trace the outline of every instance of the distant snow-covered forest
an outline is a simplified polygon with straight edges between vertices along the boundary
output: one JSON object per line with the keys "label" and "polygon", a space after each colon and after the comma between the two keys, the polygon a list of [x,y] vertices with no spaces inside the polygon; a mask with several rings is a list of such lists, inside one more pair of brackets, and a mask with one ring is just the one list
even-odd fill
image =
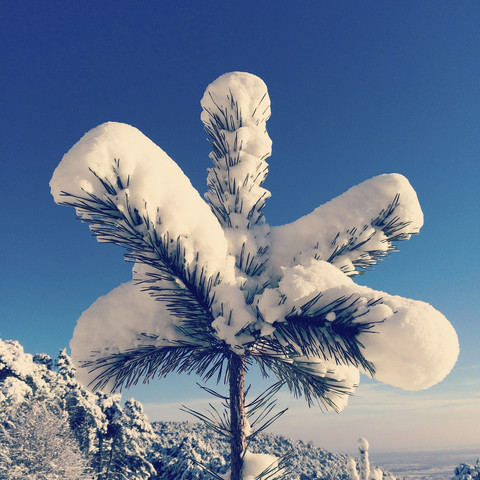
{"label": "distant snow-covered forest", "polygon": [[[131,398],[123,402],[119,394],[90,393],[75,379],[75,368],[65,350],[61,351],[55,360],[44,354],[29,355],[17,341],[0,341],[0,480],[51,480],[58,479],[81,480],[197,480],[212,478],[204,467],[221,475],[228,470],[228,445],[223,438],[208,434],[203,424],[185,422],[181,423],[166,421],[149,423],[141,403]],[[326,451],[311,444],[278,436],[264,434],[257,437],[251,445],[251,452],[271,454],[280,457],[290,453],[291,480],[327,479],[332,480],[351,478],[347,466],[347,457]],[[457,469],[455,480],[479,479],[480,467],[461,464]]]}

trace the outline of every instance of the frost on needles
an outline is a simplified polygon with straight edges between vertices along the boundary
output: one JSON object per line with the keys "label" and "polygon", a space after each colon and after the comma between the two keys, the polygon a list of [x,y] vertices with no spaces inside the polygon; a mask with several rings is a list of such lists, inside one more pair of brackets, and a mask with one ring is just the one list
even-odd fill
{"label": "frost on needles", "polygon": [[[223,75],[209,85],[202,99],[202,119],[212,147],[210,157],[214,166],[208,170],[208,189],[203,200],[174,161],[132,125],[109,122],[89,131],[64,157],[51,179],[51,190],[57,204],[72,206],[100,242],[114,243],[126,249],[126,259],[133,262],[133,278],[97,300],[79,319],[70,345],[82,382],[95,388],[116,389],[174,372],[196,373],[204,379],[225,377],[230,386],[231,437],[240,435],[240,468],[245,454],[244,375],[249,366],[256,363],[265,375],[272,374],[296,396],[304,396],[308,403],[320,402],[326,409],[342,410],[359,382],[360,372],[406,390],[422,390],[442,380],[450,372],[458,355],[458,341],[454,329],[443,315],[426,303],[389,295],[354,283],[353,278],[396,249],[396,244],[419,232],[424,220],[415,191],[401,174],[385,174],[369,179],[290,224],[275,227],[268,225],[262,211],[271,193],[262,186],[267,175],[271,144],[265,125],[270,115],[270,101],[264,81],[252,74],[236,72]],[[232,480],[239,478],[232,466]]]}

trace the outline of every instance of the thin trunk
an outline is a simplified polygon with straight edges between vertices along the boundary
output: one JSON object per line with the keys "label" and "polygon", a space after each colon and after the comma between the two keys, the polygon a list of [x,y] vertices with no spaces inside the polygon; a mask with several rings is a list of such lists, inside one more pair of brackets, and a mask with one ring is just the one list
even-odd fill
{"label": "thin trunk", "polygon": [[230,409],[231,435],[231,480],[242,480],[243,455],[246,447],[246,423],[244,397],[245,363],[245,357],[232,353],[229,362]]}

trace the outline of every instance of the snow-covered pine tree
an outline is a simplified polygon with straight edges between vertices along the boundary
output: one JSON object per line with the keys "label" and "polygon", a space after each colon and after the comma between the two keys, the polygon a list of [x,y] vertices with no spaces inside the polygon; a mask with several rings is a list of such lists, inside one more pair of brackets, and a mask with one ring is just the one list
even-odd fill
{"label": "snow-covered pine tree", "polygon": [[131,473],[127,477],[132,480],[147,480],[156,473],[154,468],[148,459],[149,454],[155,437],[152,427],[143,411],[143,407],[141,403],[132,398],[126,400],[123,409],[123,415],[124,421],[123,427],[125,442],[125,451]]}
{"label": "snow-covered pine tree", "polygon": [[396,477],[391,474],[385,474],[379,467],[374,467],[370,464],[369,453],[369,443],[365,438],[361,438],[357,441],[357,445],[359,452],[358,470],[356,461],[351,457],[348,458],[346,463],[347,471],[349,472],[350,480],[396,480]]}
{"label": "snow-covered pine tree", "polygon": [[127,260],[134,262],[133,279],[100,298],[80,317],[71,342],[72,354],[83,382],[99,389],[116,389],[176,372],[196,373],[204,379],[225,379],[230,386],[227,401],[230,412],[228,422],[215,426],[231,440],[231,480],[240,480],[245,467],[247,434],[244,389],[245,371],[256,363],[265,375],[272,373],[297,396],[303,395],[310,405],[317,401],[327,408],[341,411],[359,381],[359,371],[390,384],[412,390],[427,388],[441,380],[450,371],[458,355],[458,340],[450,323],[430,305],[376,291],[355,284],[351,278],[369,268],[395,248],[396,242],[408,239],[422,227],[423,217],[415,192],[406,179],[398,174],[381,175],[366,181],[289,225],[269,227],[262,212],[269,192],[262,187],[272,146],[265,127],[271,111],[265,82],[251,74],[236,72],[221,76],[208,87],[202,100],[202,119],[211,142],[213,167],[208,171],[208,190],[205,203],[177,165],[157,146],[134,127],[110,122],[91,130],[64,156],[50,183],[56,203],[73,207],[99,241],[124,246]]}
{"label": "snow-covered pine tree", "polygon": [[[91,468],[92,475],[98,480],[106,479],[110,480],[123,479],[126,473],[131,480],[146,480],[155,474],[154,468],[147,458],[154,435],[141,404],[133,399],[128,399],[122,409],[119,395],[109,396],[98,392],[93,393],[84,388],[75,378],[75,368],[65,349],[61,350],[54,363],[48,355],[42,354],[31,355],[24,352],[22,347],[17,341],[0,341],[0,425],[6,428],[3,433],[8,436],[5,448],[10,452],[18,448],[18,444],[12,443],[13,430],[6,427],[17,421],[38,429],[37,440],[39,441],[53,428],[52,423],[58,422],[58,435],[65,433],[67,444],[73,437],[75,445]],[[26,460],[22,460],[23,467],[17,472],[20,478],[27,478],[31,469]],[[42,408],[47,409],[50,416],[42,423]],[[56,474],[52,465],[51,474]],[[36,455],[35,450],[28,455]],[[53,420],[50,414],[55,414]]]}
{"label": "snow-covered pine tree", "polygon": [[82,451],[88,455],[94,472],[98,480],[122,480],[127,477],[131,480],[146,480],[155,474],[155,470],[147,458],[154,435],[150,424],[143,411],[142,405],[132,398],[128,399],[122,409],[120,395],[108,395],[98,392],[94,394],[85,389],[75,378],[76,369],[64,348],[55,362],[59,378],[57,392],[67,416],[71,430],[78,442]]}
{"label": "snow-covered pine tree", "polygon": [[478,458],[475,465],[471,465],[463,463],[456,467],[455,466],[454,475],[451,480],[480,480],[480,461]]}
{"label": "snow-covered pine tree", "polygon": [[92,466],[99,480],[123,480],[127,478],[131,480],[147,480],[155,474],[155,469],[147,458],[149,454],[148,450],[152,443],[154,434],[140,403],[132,399],[127,400],[124,409],[121,408],[121,395],[108,395],[97,391],[96,398],[105,420],[105,428],[96,430],[96,447],[91,455],[92,459]]}
{"label": "snow-covered pine tree", "polygon": [[76,369],[71,359],[66,352],[66,349],[61,349],[55,363],[58,375],[56,394],[61,401],[63,408],[67,414],[70,427],[82,451],[88,456],[94,472],[98,475],[101,468],[101,459],[103,452],[103,438],[108,428],[108,419],[101,407],[102,396],[97,393],[92,393],[80,384],[75,377]]}
{"label": "snow-covered pine tree", "polygon": [[0,413],[5,414],[26,400],[36,399],[42,401],[54,400],[55,396],[51,391],[52,383],[55,376],[51,370],[52,362],[48,355],[37,355],[33,356],[25,353],[22,346],[16,341],[9,340],[3,341],[0,338]]}
{"label": "snow-covered pine tree", "polygon": [[66,415],[52,403],[46,403],[35,400],[22,403],[10,411],[8,417],[0,420],[0,479],[7,480],[23,480],[27,478],[33,480],[56,480],[60,478],[72,480],[90,480],[94,478],[88,466],[87,460],[81,452],[77,443],[70,430]]}

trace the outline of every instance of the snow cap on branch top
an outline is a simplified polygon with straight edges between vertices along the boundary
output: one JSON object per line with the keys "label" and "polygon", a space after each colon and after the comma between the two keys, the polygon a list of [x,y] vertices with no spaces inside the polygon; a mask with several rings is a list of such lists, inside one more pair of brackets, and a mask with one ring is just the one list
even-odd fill
{"label": "snow cap on branch top", "polygon": [[[209,124],[211,121],[211,113],[225,114],[228,109],[229,114],[225,124],[226,129],[231,131],[235,130],[241,126],[251,124],[258,125],[268,120],[271,114],[270,101],[266,85],[263,80],[252,74],[244,72],[231,72],[220,76],[208,86],[201,101],[202,109],[201,119],[204,124]],[[234,96],[231,92],[235,92]]]}
{"label": "snow cap on branch top", "polygon": [[369,442],[364,438],[359,438],[357,442],[358,449],[362,452],[362,451],[365,452],[369,450]]}

